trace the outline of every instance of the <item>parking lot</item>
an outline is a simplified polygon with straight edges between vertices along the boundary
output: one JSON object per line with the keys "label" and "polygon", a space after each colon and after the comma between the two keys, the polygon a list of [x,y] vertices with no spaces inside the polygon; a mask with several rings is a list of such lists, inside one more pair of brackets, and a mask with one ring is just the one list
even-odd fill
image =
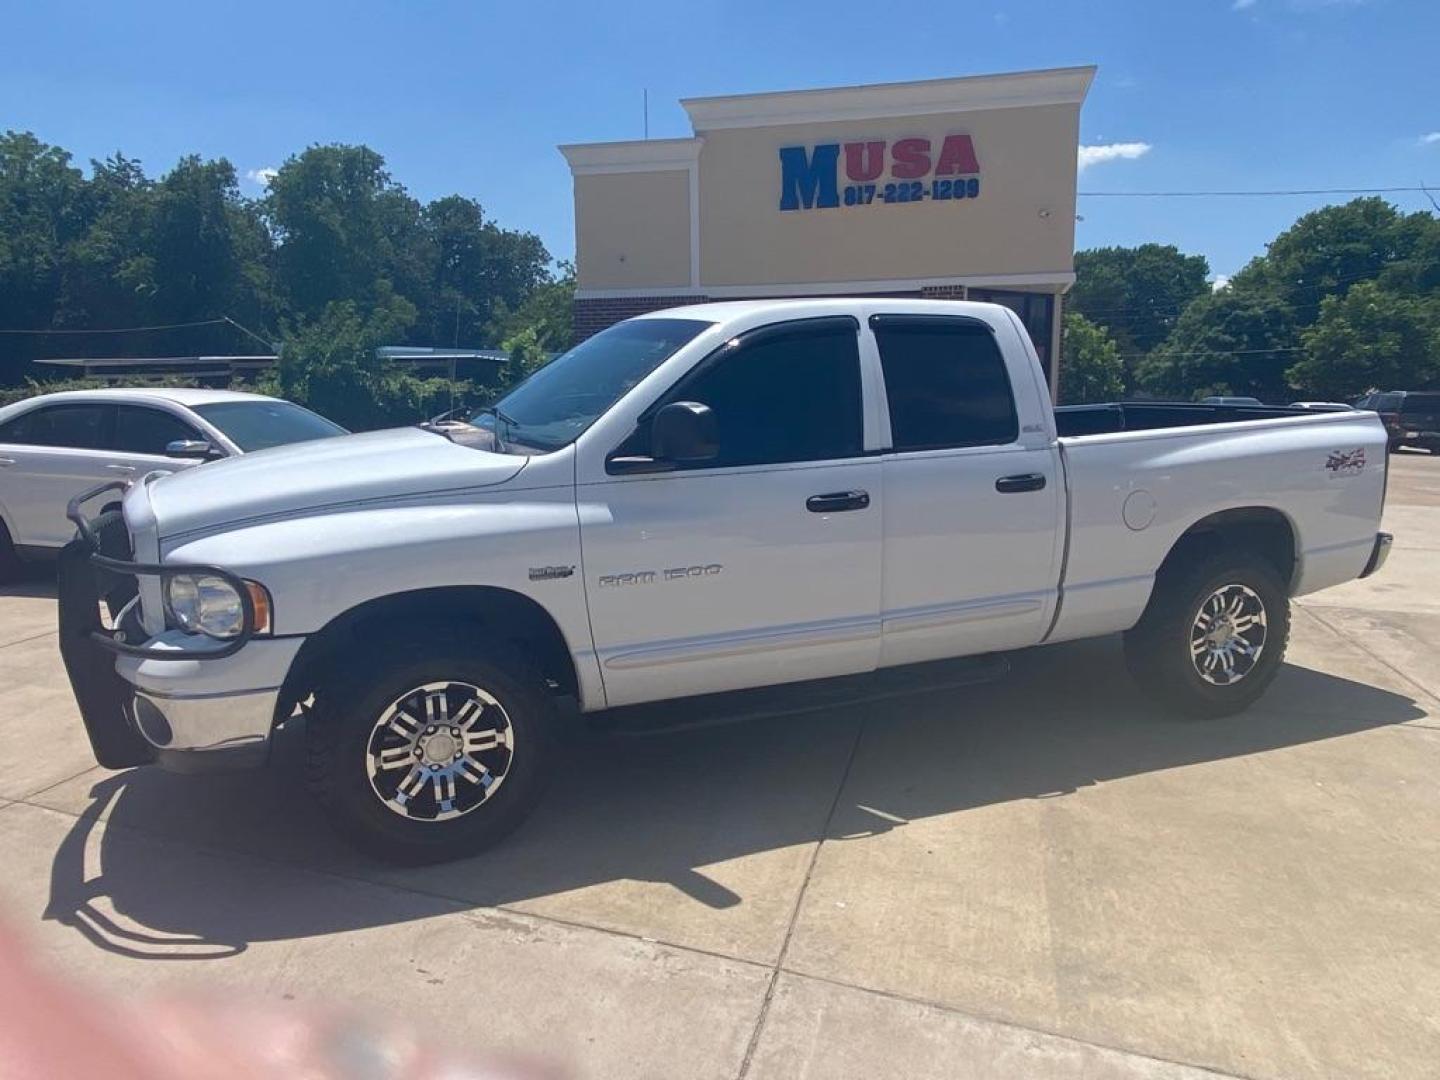
{"label": "parking lot", "polygon": [[95,989],[126,993],[203,986],[267,1003],[338,1002],[414,1026],[460,1050],[557,1062],[575,1077],[1201,1077],[1203,1070],[1260,1078],[1435,1076],[1440,1060],[1440,533],[1440,457],[1400,453],[1393,460],[1385,525],[1398,539],[1381,575],[1306,598],[1297,605],[1287,669],[1257,708],[1223,723],[1192,723],[1161,715],[1129,685],[1114,638],[1017,655],[1006,679],[972,687],[927,682],[823,694],[805,711],[791,691],[729,723],[582,732],[568,742],[563,772],[536,817],[497,851],[472,861],[418,870],[373,865],[340,846],[314,815],[302,788],[296,732],[284,732],[267,772],[201,778],[94,768],[56,648],[54,586],[43,578],[0,590],[0,854],[5,868],[2,915],[53,968]]}

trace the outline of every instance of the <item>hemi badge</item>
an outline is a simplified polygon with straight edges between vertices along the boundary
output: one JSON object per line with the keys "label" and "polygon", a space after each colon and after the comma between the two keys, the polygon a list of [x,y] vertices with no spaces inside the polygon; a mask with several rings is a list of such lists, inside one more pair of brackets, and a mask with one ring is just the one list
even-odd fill
{"label": "hemi badge", "polygon": [[554,566],[530,567],[528,573],[530,581],[552,580],[572,577],[576,567],[572,566]]}

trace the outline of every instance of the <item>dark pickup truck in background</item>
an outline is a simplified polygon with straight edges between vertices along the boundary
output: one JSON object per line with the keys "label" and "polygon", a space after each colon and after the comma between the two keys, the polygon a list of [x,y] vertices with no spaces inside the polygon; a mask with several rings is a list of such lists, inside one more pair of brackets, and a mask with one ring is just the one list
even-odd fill
{"label": "dark pickup truck in background", "polygon": [[1356,402],[1356,409],[1372,410],[1378,413],[1387,431],[1390,449],[1401,447],[1423,448],[1433,454],[1440,453],[1440,391],[1392,391],[1370,393]]}

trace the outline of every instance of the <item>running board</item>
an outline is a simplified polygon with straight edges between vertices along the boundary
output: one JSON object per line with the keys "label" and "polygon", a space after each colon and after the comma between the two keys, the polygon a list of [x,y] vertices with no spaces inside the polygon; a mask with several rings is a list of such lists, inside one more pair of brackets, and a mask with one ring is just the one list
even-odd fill
{"label": "running board", "polygon": [[892,698],[943,691],[995,681],[1007,675],[1011,666],[1007,655],[997,653],[881,669],[871,673],[712,694],[597,711],[585,718],[591,728],[601,731],[630,736],[658,734],[849,707]]}

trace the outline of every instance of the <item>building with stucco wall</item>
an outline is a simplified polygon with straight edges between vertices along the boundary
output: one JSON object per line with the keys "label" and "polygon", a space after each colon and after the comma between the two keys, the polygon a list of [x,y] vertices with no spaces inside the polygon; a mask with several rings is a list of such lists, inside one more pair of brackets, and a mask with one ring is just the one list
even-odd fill
{"label": "building with stucco wall", "polygon": [[634,314],[701,300],[801,296],[890,295],[993,300],[1013,307],[1027,324],[1055,387],[1061,297],[1072,282],[1079,111],[1096,69],[1082,67],[903,83],[683,100],[695,134],[688,138],[562,145],[574,179],[577,285],[574,315],[577,340]]}

